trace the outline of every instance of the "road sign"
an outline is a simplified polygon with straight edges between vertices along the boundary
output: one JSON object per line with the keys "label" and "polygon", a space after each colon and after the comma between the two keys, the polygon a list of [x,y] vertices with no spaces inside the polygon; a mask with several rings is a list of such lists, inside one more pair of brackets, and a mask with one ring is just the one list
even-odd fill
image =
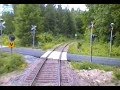
{"label": "road sign", "polygon": [[9,39],[11,42],[15,40],[15,36],[14,35],[10,35],[9,38]]}
{"label": "road sign", "polygon": [[10,42],[9,44],[9,48],[11,48],[15,47],[14,42]]}

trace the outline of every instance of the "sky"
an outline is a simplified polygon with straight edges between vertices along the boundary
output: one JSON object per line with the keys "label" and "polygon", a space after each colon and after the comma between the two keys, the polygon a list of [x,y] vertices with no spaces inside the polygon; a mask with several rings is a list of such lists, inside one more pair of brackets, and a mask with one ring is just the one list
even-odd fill
{"label": "sky", "polygon": [[70,9],[70,11],[73,7],[76,11],[78,8],[83,11],[87,10],[87,6],[86,8],[85,4],[61,4],[63,9],[64,8],[66,7]]}
{"label": "sky", "polygon": [[[84,5],[86,4],[61,4],[63,9],[64,8],[66,7],[70,9],[70,11],[73,7],[76,11],[78,8],[83,11],[88,10],[86,6]],[[2,6],[4,5],[2,4],[0,4],[0,16],[3,9]],[[13,8],[9,7],[8,10],[11,10]]]}

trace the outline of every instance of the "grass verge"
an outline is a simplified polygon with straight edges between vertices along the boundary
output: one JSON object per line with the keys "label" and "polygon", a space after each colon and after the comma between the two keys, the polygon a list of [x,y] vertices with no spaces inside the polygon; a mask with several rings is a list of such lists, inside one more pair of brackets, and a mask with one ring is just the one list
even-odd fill
{"label": "grass verge", "polygon": [[[90,55],[90,44],[85,42],[83,43],[81,42],[75,42],[69,46],[69,53],[75,54],[86,55]],[[104,43],[106,44],[101,43],[103,44],[99,43],[94,43],[93,46],[92,53],[93,51],[93,56],[100,56],[105,57],[109,57],[109,48],[108,44]],[[118,47],[112,46],[112,48],[111,57],[116,58],[120,58],[120,46]],[[81,45],[79,44],[81,43]]]}
{"label": "grass verge", "polygon": [[27,65],[24,60],[24,59],[21,55],[17,54],[13,54],[12,57],[10,54],[6,53],[2,53],[0,56],[0,75],[11,72],[17,70],[23,70]]}

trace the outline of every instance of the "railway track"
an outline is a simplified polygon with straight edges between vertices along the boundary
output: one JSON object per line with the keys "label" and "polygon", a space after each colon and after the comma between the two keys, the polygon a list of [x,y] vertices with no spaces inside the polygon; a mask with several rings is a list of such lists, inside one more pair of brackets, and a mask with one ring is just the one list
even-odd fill
{"label": "railway track", "polygon": [[43,59],[35,65],[31,71],[31,72],[28,73],[26,77],[24,77],[23,82],[22,80],[21,86],[61,86],[65,84],[63,83],[69,83],[68,80],[69,80],[67,74],[67,70],[65,69],[66,67],[65,68],[65,63],[67,63],[67,61],[64,61],[67,54],[68,44],[63,45],[59,46],[52,51],[45,52],[47,53],[40,57],[42,58],[39,59]]}

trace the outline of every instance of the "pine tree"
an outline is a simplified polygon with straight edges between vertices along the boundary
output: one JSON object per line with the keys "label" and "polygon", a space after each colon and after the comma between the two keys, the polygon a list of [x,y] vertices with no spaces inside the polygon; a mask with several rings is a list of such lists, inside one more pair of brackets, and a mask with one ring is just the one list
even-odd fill
{"label": "pine tree", "polygon": [[[15,32],[17,36],[20,40],[20,44],[24,46],[30,46],[32,42],[31,27],[31,25],[36,25],[37,27],[36,35],[37,35],[43,30],[43,26],[42,25],[43,21],[41,15],[41,11],[38,4],[19,4],[18,6],[17,4],[16,11],[15,19],[14,23],[16,32],[15,30]],[[35,43],[37,43],[38,40],[37,39]]]}

